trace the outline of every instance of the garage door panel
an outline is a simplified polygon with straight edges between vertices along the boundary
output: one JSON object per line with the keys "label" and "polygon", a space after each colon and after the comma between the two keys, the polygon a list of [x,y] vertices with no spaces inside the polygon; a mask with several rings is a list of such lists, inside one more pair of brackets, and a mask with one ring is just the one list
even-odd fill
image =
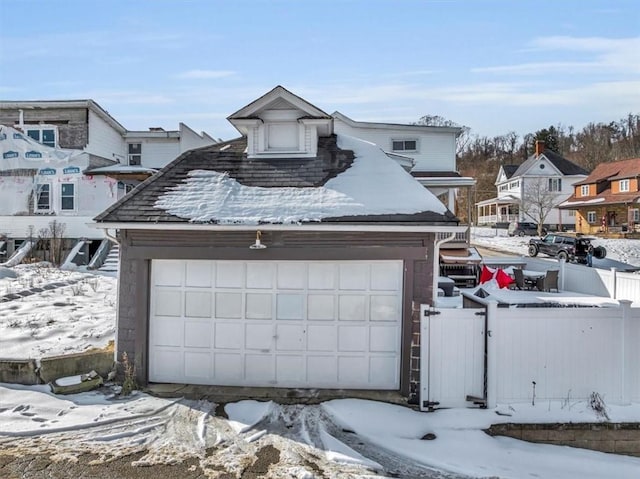
{"label": "garage door panel", "polygon": [[276,357],[276,364],[277,384],[285,384],[289,385],[296,384],[302,384],[306,382],[305,365],[304,356],[281,355]]}
{"label": "garage door panel", "polygon": [[324,351],[333,352],[337,350],[337,329],[333,324],[329,325],[313,325],[309,324],[307,328],[307,349],[310,351]]}
{"label": "garage door panel", "polygon": [[214,356],[214,372],[216,380],[223,384],[242,384],[244,376],[243,355],[238,353],[216,353]]}
{"label": "garage door panel", "polygon": [[363,295],[339,295],[339,320],[344,321],[366,321],[366,308],[367,296]]}
{"label": "garage door panel", "polygon": [[398,328],[394,326],[372,326],[369,331],[370,335],[369,344],[369,351],[374,352],[390,352],[394,353],[397,352],[398,338]]}
{"label": "garage door panel", "polygon": [[301,290],[305,288],[306,286],[307,271],[306,264],[302,263],[279,263],[277,266],[277,280],[276,287],[279,289],[286,289]]}
{"label": "garage door panel", "polygon": [[338,382],[342,385],[357,385],[368,384],[369,380],[368,360],[366,358],[359,356],[340,356],[338,359]]}
{"label": "garage door panel", "polygon": [[214,284],[214,265],[216,264],[209,261],[193,260],[195,261],[186,261],[185,276],[185,286],[192,287],[211,288]]}
{"label": "garage door panel", "polygon": [[336,277],[337,271],[337,265],[334,263],[308,263],[308,290],[334,290],[337,285]]}
{"label": "garage door panel", "polygon": [[184,268],[184,264],[182,261],[172,260],[153,260],[153,280],[152,284],[155,286],[180,286],[183,284]]}
{"label": "garage door panel", "polygon": [[307,320],[331,320],[335,319],[335,295],[308,294],[307,299]]}
{"label": "garage door panel", "polygon": [[276,328],[277,333],[276,336],[276,349],[279,351],[303,351],[305,348],[305,327],[298,325],[278,324]]}
{"label": "garage door panel", "polygon": [[376,291],[399,291],[402,285],[401,264],[386,262],[384,263],[375,263],[371,264],[370,289]]}
{"label": "garage door panel", "polygon": [[149,339],[149,377],[151,381],[238,386],[257,386],[395,389],[399,388],[402,312],[402,261],[281,261],[217,261],[195,260],[176,261],[154,260],[152,264]]}
{"label": "garage door panel", "polygon": [[369,265],[365,263],[353,262],[347,262],[339,264],[339,290],[364,290],[368,289],[369,281]]}
{"label": "garage door panel", "polygon": [[223,292],[215,292],[215,317],[222,319],[241,319],[243,315],[242,293]]}
{"label": "garage door panel", "polygon": [[155,346],[168,346],[181,347],[184,342],[184,325],[183,321],[179,319],[158,317],[155,322],[154,333],[152,337],[152,344]]}
{"label": "garage door panel", "polygon": [[369,368],[370,373],[369,382],[375,386],[393,383],[398,380],[398,374],[399,366],[397,357],[393,356],[375,356],[370,358],[369,363],[370,363]]}
{"label": "garage door panel", "polygon": [[184,377],[184,364],[182,351],[177,349],[166,349],[162,348],[157,350],[151,359],[154,366],[152,369],[157,380],[162,381],[172,381],[181,382]]}
{"label": "garage door panel", "polygon": [[274,384],[276,379],[275,374],[275,370],[274,357],[270,355],[246,354],[245,357],[245,380],[251,383],[265,385]]}
{"label": "garage door panel", "polygon": [[245,326],[245,349],[252,350],[270,351],[272,349],[274,332],[273,327],[271,323],[264,324],[248,323]]}
{"label": "garage door panel", "polygon": [[218,288],[243,288],[244,284],[244,274],[245,268],[243,263],[239,262],[216,262],[215,267],[215,279],[216,277],[215,286]]}
{"label": "garage door panel", "polygon": [[368,328],[365,326],[338,326],[338,351],[343,352],[364,352],[368,350]]}
{"label": "garage door panel", "polygon": [[180,317],[182,314],[182,292],[179,290],[172,290],[164,288],[159,288],[155,297],[154,306],[154,312],[156,316],[163,316]]}
{"label": "garage door panel", "polygon": [[210,379],[212,376],[212,354],[207,352],[185,352],[184,357],[184,370],[183,374],[187,377],[195,379]]}
{"label": "garage door panel", "polygon": [[245,317],[249,319],[272,319],[272,301],[273,299],[272,294],[250,293],[246,293],[246,306]]}
{"label": "garage door panel", "polygon": [[209,291],[186,291],[184,299],[185,303],[185,316],[193,318],[210,318],[212,314],[212,293]]}
{"label": "garage door panel", "polygon": [[300,294],[295,294],[279,293],[275,296],[277,297],[276,315],[276,319],[283,320],[304,320],[304,295]]}
{"label": "garage door panel", "polygon": [[401,317],[400,304],[398,297],[394,295],[378,295],[369,297],[370,305],[370,319],[373,321],[389,321],[394,322],[399,321]]}
{"label": "garage door panel", "polygon": [[262,262],[258,263],[247,263],[246,268],[246,287],[250,289],[272,289],[274,286],[274,278],[275,264],[270,262]]}
{"label": "garage door panel", "polygon": [[213,330],[213,323],[209,322],[195,321],[185,321],[184,326],[185,331],[184,342],[184,346],[187,348],[211,348],[213,341],[212,342]]}
{"label": "garage door panel", "polygon": [[337,370],[337,358],[333,355],[319,356],[313,355],[311,356],[307,356],[307,380],[309,384],[328,385],[336,385],[338,381]]}
{"label": "garage door panel", "polygon": [[235,323],[216,323],[215,325],[214,344],[216,349],[224,349],[241,350],[244,346],[244,323],[240,322]]}

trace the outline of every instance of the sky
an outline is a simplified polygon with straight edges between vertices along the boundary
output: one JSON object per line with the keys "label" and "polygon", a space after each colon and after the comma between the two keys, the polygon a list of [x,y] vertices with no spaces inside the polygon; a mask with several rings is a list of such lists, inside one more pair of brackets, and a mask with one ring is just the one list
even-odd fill
{"label": "sky", "polygon": [[640,10],[636,0],[321,0],[245,0],[233,1],[211,0],[61,0],[54,2],[40,0],[0,1],[0,100],[44,100],[93,99],[129,130],[145,130],[151,126],[177,130],[179,121],[222,140],[240,136],[225,118],[279,84],[330,114],[336,110],[356,120],[410,123],[425,115],[438,115],[471,128],[473,134],[494,136],[513,131],[521,135],[556,124],[581,128],[588,123],[617,121],[630,113],[640,113]]}

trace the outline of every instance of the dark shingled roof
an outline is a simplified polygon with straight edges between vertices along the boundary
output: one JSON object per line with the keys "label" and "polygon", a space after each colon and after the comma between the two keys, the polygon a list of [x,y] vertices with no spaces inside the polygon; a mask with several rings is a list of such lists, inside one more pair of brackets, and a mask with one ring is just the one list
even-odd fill
{"label": "dark shingled roof", "polygon": [[[557,153],[556,153],[551,150],[544,150],[543,155],[564,175],[589,175],[588,171],[566,159]],[[530,156],[527,160],[520,165],[514,175],[515,176],[519,176],[523,174],[537,161],[538,157],[535,154]]]}
{"label": "dark shingled roof", "polygon": [[[314,158],[286,158],[248,159],[246,153],[247,141],[245,137],[188,151],[183,154],[95,218],[97,222],[179,223],[189,223],[188,219],[178,217],[154,206],[158,198],[171,188],[187,179],[189,172],[193,170],[206,170],[226,173],[242,185],[258,187],[319,187],[347,169],[352,165],[354,158],[353,151],[338,149],[336,135],[320,137],[318,141],[318,155]],[[448,211],[445,215],[432,212],[426,212],[410,215],[378,215],[332,218],[325,219],[321,222],[335,222],[364,223],[368,222],[385,223],[457,223],[457,218]]]}
{"label": "dark shingled roof", "polygon": [[518,169],[520,167],[517,165],[503,165],[502,168],[507,178],[510,179]]}

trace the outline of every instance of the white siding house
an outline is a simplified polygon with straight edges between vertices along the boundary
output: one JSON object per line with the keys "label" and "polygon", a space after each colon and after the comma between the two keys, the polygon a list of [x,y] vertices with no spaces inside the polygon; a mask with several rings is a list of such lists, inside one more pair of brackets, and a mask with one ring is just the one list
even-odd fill
{"label": "white siding house", "polygon": [[456,214],[455,199],[458,188],[469,188],[475,184],[474,178],[463,177],[457,172],[456,157],[456,140],[462,129],[455,127],[444,127],[356,121],[337,111],[332,114],[335,133],[357,137],[375,143],[403,166],[408,169],[415,178],[443,201],[452,212]]}
{"label": "white siding house", "polygon": [[[565,201],[573,192],[573,184],[586,178],[588,172],[582,168],[550,150],[545,150],[543,142],[536,142],[536,152],[520,165],[504,165],[500,167],[495,183],[497,191],[496,197],[476,203],[478,224],[483,225],[505,224],[517,220],[532,222],[538,222],[537,212],[531,206],[535,194],[546,195],[556,206]],[[544,224],[560,229],[573,229],[575,225],[575,212],[552,207],[544,219]]]}

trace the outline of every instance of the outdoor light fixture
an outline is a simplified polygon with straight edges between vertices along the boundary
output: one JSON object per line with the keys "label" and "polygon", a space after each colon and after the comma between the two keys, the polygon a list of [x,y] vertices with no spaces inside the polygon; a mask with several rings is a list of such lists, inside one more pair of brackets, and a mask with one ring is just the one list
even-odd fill
{"label": "outdoor light fixture", "polygon": [[260,239],[261,237],[261,233],[258,229],[258,231],[256,231],[256,238],[255,243],[249,246],[250,249],[265,249],[268,247],[267,246],[262,244]]}

